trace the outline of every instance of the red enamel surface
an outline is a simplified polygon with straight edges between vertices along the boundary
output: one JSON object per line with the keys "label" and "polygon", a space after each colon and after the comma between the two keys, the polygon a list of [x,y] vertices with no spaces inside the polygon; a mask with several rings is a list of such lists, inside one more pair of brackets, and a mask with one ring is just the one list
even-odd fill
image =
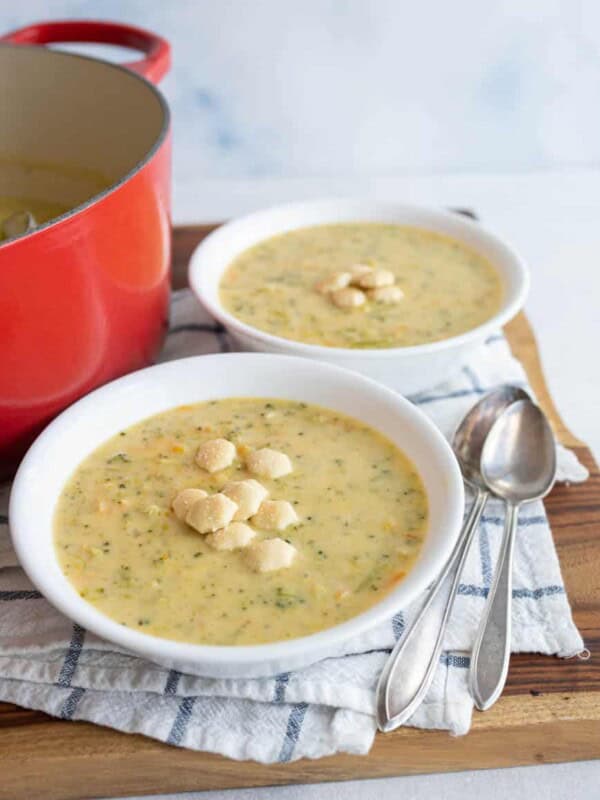
{"label": "red enamel surface", "polygon": [[157,84],[168,71],[171,63],[169,44],[165,39],[149,31],[129,25],[97,20],[56,20],[49,22],[36,23],[14,31],[0,37],[0,41],[16,44],[37,45],[65,42],[85,42],[111,44],[141,50],[145,58],[123,65]]}
{"label": "red enamel surface", "polygon": [[169,214],[170,142],[166,141],[142,169],[102,200],[58,223],[25,238],[0,247],[0,459],[0,471],[6,475],[44,424],[63,408],[98,385],[151,362],[158,351],[167,322],[170,272],[170,227]]}
{"label": "red enamel surface", "polygon": [[[54,415],[96,386],[151,363],[160,348],[167,324],[170,277],[170,139],[168,135],[149,159],[138,170],[98,200],[39,231],[0,246],[0,479],[9,475],[35,436]],[[140,72],[156,78],[168,67],[168,52],[154,42],[154,49],[141,47],[155,57],[149,71],[136,62]],[[94,31],[87,30],[84,37],[71,30],[72,37],[89,40]],[[37,36],[36,42],[55,40]]]}

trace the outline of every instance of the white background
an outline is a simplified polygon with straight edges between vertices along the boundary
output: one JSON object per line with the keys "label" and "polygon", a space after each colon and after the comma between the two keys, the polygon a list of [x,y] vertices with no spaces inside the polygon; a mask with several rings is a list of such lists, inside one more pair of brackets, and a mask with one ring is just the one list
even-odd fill
{"label": "white background", "polygon": [[403,172],[527,171],[559,167],[600,165],[600,3],[593,0],[290,0],[4,0],[0,4],[0,28],[5,31],[31,21],[64,17],[105,18],[125,21],[158,31],[174,44],[174,68],[163,85],[175,115],[175,184],[192,170],[199,176],[230,178],[372,175],[386,176]]}
{"label": "white background", "polygon": [[[600,104],[600,4],[595,0],[419,0],[169,0],[1,0],[0,33],[32,21],[64,17],[120,19],[157,30],[174,44],[174,69],[162,86],[173,110],[175,221],[217,220],[275,202],[333,194],[363,194],[431,204],[470,207],[521,251],[532,267],[533,283],[527,310],[538,335],[550,388],[569,426],[600,455],[600,360],[597,353],[600,337]],[[599,793],[600,764],[589,764],[397,779],[359,784],[229,793],[228,797],[296,800],[346,798],[505,798],[590,798]]]}

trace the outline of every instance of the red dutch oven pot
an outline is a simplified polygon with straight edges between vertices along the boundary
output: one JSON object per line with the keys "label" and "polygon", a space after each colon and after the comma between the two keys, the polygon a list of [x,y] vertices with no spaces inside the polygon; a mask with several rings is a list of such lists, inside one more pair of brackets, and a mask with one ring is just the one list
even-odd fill
{"label": "red dutch oven pot", "polygon": [[[167,323],[170,273],[170,154],[169,109],[155,86],[171,65],[168,42],[142,29],[107,22],[65,21],[33,25],[0,38],[0,93],[2,109],[0,128],[0,195],[35,197],[68,205],[73,209],[23,237],[0,244],[0,475],[6,478],[40,429],[63,408],[98,385],[151,362],[159,349]],[[37,46],[68,41],[106,43],[142,50],[144,58],[124,66]],[[82,176],[103,176],[105,189],[91,189]],[[64,167],[64,175],[47,168],[52,164]]]}

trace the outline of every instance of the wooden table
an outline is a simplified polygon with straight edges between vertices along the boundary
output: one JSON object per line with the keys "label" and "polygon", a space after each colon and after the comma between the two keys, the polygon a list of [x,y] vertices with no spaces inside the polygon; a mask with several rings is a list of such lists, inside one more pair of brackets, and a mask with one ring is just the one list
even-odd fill
{"label": "wooden table", "polygon": [[[8,704],[0,704],[0,800],[62,800],[108,796],[327,781],[582,760],[600,757],[600,474],[589,450],[568,431],[559,417],[546,388],[534,336],[525,316],[521,314],[505,329],[514,353],[523,362],[530,380],[561,442],[572,448],[591,473],[590,481],[576,486],[558,485],[545,500],[576,622],[593,657],[589,661],[565,660],[531,654],[513,655],[505,694],[489,712],[474,715],[472,732],[456,739],[443,732],[403,729],[387,735],[378,735],[368,757],[344,755],[266,766],[249,762],[235,762],[218,756],[170,747],[139,735],[129,735],[83,722],[66,722]],[[178,228],[174,234],[174,285],[184,285],[188,253],[211,226]]]}

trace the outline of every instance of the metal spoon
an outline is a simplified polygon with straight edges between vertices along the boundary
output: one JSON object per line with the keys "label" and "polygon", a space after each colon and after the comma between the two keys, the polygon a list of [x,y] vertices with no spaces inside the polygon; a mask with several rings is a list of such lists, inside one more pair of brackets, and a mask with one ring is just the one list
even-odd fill
{"label": "metal spoon", "polygon": [[494,577],[471,657],[469,680],[472,695],[478,709],[485,710],[491,707],[502,693],[506,679],[510,657],[511,633],[512,567],[514,544],[520,505],[543,497],[553,488],[556,472],[556,448],[553,433],[543,412],[530,400],[520,400],[508,408],[492,427],[482,450],[481,471],[486,484],[493,493],[505,500],[507,508],[504,534]]}
{"label": "metal spoon", "polygon": [[8,239],[20,236],[30,232],[37,227],[37,222],[31,212],[27,211],[20,211],[12,214],[2,222],[2,228],[4,237]]}
{"label": "metal spoon", "polygon": [[[431,684],[441,653],[445,631],[450,616],[468,551],[490,491],[481,476],[479,467],[485,440],[494,423],[512,403],[530,397],[518,386],[501,386],[485,395],[468,413],[459,426],[453,438],[453,447],[459,461],[465,480],[475,491],[475,500],[452,553],[440,575],[429,589],[422,607],[403,637],[395,646],[381,674],[376,691],[378,727],[385,732],[393,730],[409,719],[423,700]],[[438,605],[445,602],[440,622]],[[448,582],[449,590],[445,599],[442,590]],[[454,572],[453,579],[446,580]]]}

